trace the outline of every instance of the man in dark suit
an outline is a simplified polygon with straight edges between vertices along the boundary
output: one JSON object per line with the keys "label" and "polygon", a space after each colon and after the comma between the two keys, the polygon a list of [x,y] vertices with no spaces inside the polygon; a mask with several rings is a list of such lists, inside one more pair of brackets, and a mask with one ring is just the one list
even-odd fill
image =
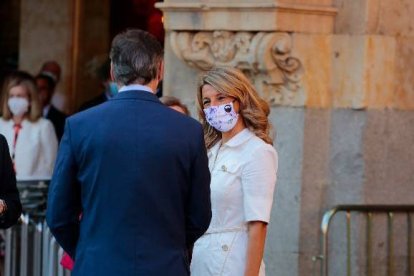
{"label": "man in dark suit", "polygon": [[189,275],[188,250],[207,229],[211,218],[210,191],[210,176],[202,128],[198,122],[163,105],[154,94],[163,73],[163,49],[153,36],[146,32],[138,30],[129,30],[114,37],[111,50],[111,75],[120,87],[119,93],[105,103],[76,114],[67,119],[49,191],[47,221],[51,231],[60,245],[76,261],[72,275],[117,275],[174,276]]}
{"label": "man in dark suit", "polygon": [[16,180],[11,158],[8,147],[7,142],[4,136],[0,134],[0,228],[3,229],[10,227],[15,224],[20,216],[22,209],[18,191],[16,185]]}
{"label": "man in dark suit", "polygon": [[[102,92],[98,95],[91,99],[83,103],[78,110],[78,112],[83,111],[89,108],[96,106],[105,102],[114,96],[118,93],[118,88],[116,83],[112,81],[110,74],[110,61],[109,57],[107,61],[106,59],[103,64],[98,68],[97,72],[97,76],[101,84],[102,88]],[[156,92],[157,97],[161,97],[162,93],[162,82],[161,80],[158,86]]]}
{"label": "man in dark suit", "polygon": [[43,109],[43,117],[50,120],[54,127],[56,135],[59,141],[63,134],[66,117],[66,115],[55,107],[55,106],[51,104],[51,100],[55,90],[56,83],[54,79],[49,75],[44,73],[40,73],[35,77],[36,85],[38,89],[39,94],[39,98]]}
{"label": "man in dark suit", "polygon": [[110,71],[110,60],[109,58],[103,62],[98,68],[96,74],[99,80],[102,87],[102,92],[98,95],[82,104],[78,111],[83,111],[89,108],[96,106],[105,102],[109,99],[116,95],[118,91],[117,84],[111,80]]}

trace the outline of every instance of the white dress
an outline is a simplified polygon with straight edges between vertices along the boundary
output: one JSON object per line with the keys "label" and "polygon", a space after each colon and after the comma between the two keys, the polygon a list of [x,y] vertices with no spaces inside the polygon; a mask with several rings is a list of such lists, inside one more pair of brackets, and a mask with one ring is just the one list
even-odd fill
{"label": "white dress", "polygon": [[[269,222],[276,179],[276,175],[278,163],[277,154],[273,147],[254,135],[250,130],[244,129],[221,147],[219,142],[208,151],[211,178],[211,190],[212,220],[207,231],[194,245],[191,267],[191,275],[198,276],[220,275],[225,276],[244,276],[248,241],[247,222],[252,221],[258,221]],[[264,265],[262,261],[259,275],[265,275]]]}
{"label": "white dress", "polygon": [[17,180],[31,180],[50,179],[52,174],[57,152],[58,143],[52,123],[48,120],[43,118],[38,119],[36,122],[31,122],[27,120],[22,121],[22,127],[19,132],[15,148],[13,147],[14,133],[14,124],[13,120],[5,120],[0,117],[0,133],[4,135],[7,141],[11,155],[15,154],[15,162],[16,176]]}

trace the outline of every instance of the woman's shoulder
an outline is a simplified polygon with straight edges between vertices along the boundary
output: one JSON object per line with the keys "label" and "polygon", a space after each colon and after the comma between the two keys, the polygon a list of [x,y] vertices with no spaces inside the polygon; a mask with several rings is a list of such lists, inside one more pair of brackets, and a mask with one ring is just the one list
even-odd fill
{"label": "woman's shoulder", "polygon": [[34,126],[45,127],[49,127],[47,126],[52,125],[51,121],[45,118],[41,118],[43,117],[40,118],[35,121],[29,121],[27,120],[26,122],[31,125]]}
{"label": "woman's shoulder", "polygon": [[5,120],[5,119],[1,117],[0,120],[0,133],[2,133],[4,135],[13,129],[13,121],[11,120]]}
{"label": "woman's shoulder", "polygon": [[237,162],[241,163],[250,164],[255,162],[258,160],[277,160],[277,153],[275,149],[272,145],[265,142],[260,138],[256,136],[253,132],[249,131],[250,132],[247,140],[244,141],[240,146],[236,147],[237,151],[236,157],[234,157],[238,160]]}
{"label": "woman's shoulder", "polygon": [[11,120],[6,120],[2,117],[0,117],[0,124],[7,124],[11,122]]}
{"label": "woman's shoulder", "polygon": [[253,135],[251,139],[248,142],[248,148],[252,151],[254,152],[259,151],[270,151],[276,153],[276,150],[273,145],[267,143],[257,136],[255,135]]}

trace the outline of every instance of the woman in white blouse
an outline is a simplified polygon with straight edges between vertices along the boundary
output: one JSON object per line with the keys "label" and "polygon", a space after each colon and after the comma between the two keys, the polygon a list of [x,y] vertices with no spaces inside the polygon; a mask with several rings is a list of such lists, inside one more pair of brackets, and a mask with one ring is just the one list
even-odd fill
{"label": "woman in white blouse", "polygon": [[205,132],[205,139],[208,150],[209,164],[211,175],[211,189],[212,219],[208,230],[194,245],[191,267],[191,274],[195,276],[219,275],[234,276],[250,276],[265,275],[263,257],[266,234],[272,205],[275,186],[278,158],[269,135],[270,125],[268,120],[269,108],[267,103],[259,97],[255,89],[244,75],[236,69],[230,68],[215,68],[204,75],[199,86],[198,97],[199,111]]}
{"label": "woman in white blouse", "polygon": [[41,118],[41,108],[39,102],[35,83],[33,78],[26,72],[18,71],[11,74],[7,77],[3,86],[2,97],[2,118],[0,118],[0,133],[4,135],[7,141],[14,166],[17,180],[28,180],[47,179],[51,177],[56,156],[58,143],[53,126],[50,121]]}

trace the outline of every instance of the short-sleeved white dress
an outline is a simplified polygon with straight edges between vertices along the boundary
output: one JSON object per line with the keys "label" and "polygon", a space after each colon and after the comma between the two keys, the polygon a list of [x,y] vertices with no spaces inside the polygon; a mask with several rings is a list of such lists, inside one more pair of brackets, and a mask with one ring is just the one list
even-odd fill
{"label": "short-sleeved white dress", "polygon": [[[191,267],[191,275],[200,276],[220,275],[225,276],[244,276],[248,241],[247,222],[252,221],[258,221],[269,222],[276,180],[278,161],[277,154],[274,148],[259,138],[252,132],[246,128],[220,147],[220,142],[211,148],[208,153],[211,176],[211,192],[212,218],[210,226],[204,235],[194,245]],[[262,261],[259,276],[265,275],[264,263]]]}

